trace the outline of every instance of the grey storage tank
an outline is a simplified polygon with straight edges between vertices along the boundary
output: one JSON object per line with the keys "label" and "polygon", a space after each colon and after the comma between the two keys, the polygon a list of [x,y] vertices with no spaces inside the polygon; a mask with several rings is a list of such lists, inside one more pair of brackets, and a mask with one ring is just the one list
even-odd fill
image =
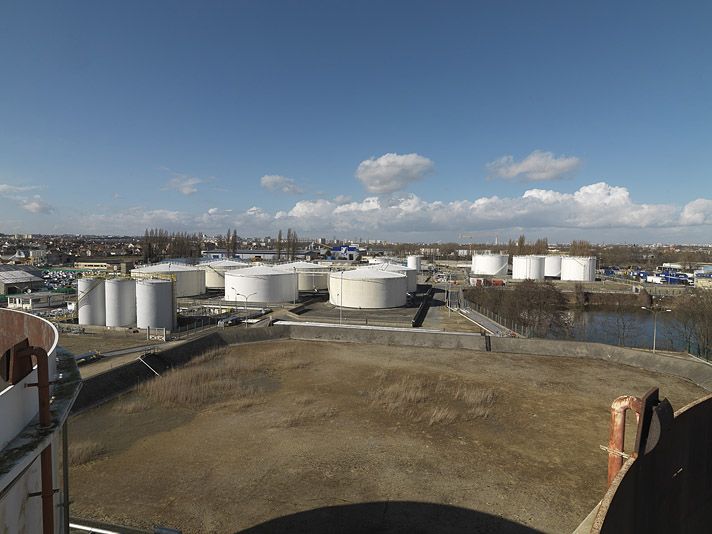
{"label": "grey storage tank", "polygon": [[152,279],[136,281],[136,302],[137,324],[137,328],[164,328],[171,331],[174,328],[176,317],[173,282],[168,280]]}
{"label": "grey storage tank", "polygon": [[126,327],[136,325],[137,316],[136,313],[136,281],[132,279],[109,279],[105,283],[106,319],[106,327]]}
{"label": "grey storage tank", "polygon": [[93,325],[104,326],[106,321],[105,306],[105,298],[104,279],[88,277],[90,278],[80,278],[78,281],[78,292],[77,299],[78,319],[79,325]]}

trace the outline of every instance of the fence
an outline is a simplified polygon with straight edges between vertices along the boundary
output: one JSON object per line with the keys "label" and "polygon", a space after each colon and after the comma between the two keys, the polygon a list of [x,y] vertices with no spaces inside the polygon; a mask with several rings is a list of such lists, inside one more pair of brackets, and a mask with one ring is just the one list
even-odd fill
{"label": "fence", "polygon": [[523,337],[532,338],[532,329],[517,322],[509,318],[500,315],[476,303],[463,298],[461,308],[474,311],[482,315],[512,331]]}

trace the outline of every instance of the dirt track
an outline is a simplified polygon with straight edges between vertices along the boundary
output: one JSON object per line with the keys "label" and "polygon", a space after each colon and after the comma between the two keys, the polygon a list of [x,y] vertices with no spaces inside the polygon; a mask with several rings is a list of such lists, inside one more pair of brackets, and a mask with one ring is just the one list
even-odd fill
{"label": "dirt track", "polygon": [[[95,460],[70,469],[74,515],[142,527],[160,524],[194,532],[235,532],[287,515],[329,506],[346,506],[344,513],[318,512],[299,516],[299,521],[270,523],[253,532],[409,531],[488,532],[532,532],[527,527],[548,532],[570,532],[600,499],[605,488],[606,456],[598,447],[607,441],[608,407],[612,399],[623,394],[640,395],[657,384],[677,409],[705,392],[684,380],[597,361],[574,359],[311,342],[280,341],[234,347],[229,358],[245,363],[245,376],[252,385],[248,393],[207,402],[198,409],[159,406],[143,393],[134,393],[70,420],[70,439],[73,446],[95,441],[104,451]],[[485,398],[492,391],[492,402],[478,407],[466,402],[469,397]],[[347,507],[353,503],[402,501],[391,506]],[[456,506],[467,510],[424,506],[414,502]],[[416,519],[418,528],[405,524]]]}

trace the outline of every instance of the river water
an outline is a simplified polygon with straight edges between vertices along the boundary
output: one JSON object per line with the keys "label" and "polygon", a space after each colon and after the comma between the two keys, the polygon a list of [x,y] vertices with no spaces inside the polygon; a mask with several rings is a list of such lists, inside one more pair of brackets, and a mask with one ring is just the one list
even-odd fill
{"label": "river water", "polygon": [[[595,342],[639,348],[651,349],[653,342],[653,314],[644,310],[620,311],[595,311],[585,310],[569,312],[570,327],[548,332],[546,338],[557,339],[566,339],[580,341]],[[683,335],[677,327],[672,313],[658,312],[657,319],[656,349],[663,350],[688,351],[688,347]],[[691,347],[693,353],[696,347]]]}

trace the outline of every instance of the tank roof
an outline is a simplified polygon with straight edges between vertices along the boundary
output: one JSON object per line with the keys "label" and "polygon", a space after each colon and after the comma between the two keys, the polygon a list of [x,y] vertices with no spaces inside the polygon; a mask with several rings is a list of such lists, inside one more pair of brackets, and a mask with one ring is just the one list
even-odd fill
{"label": "tank roof", "polygon": [[148,272],[175,272],[195,271],[198,269],[194,266],[191,266],[183,264],[175,263],[159,263],[133,269],[131,272],[145,273]]}
{"label": "tank roof", "polygon": [[289,274],[288,270],[262,265],[259,266],[249,267],[241,269],[226,271],[225,276],[259,276],[282,275]]}
{"label": "tank roof", "polygon": [[395,272],[371,268],[362,268],[349,271],[342,271],[338,273],[332,273],[332,278],[339,279],[343,276],[344,279],[351,280],[385,279],[404,278],[406,275],[400,272]]}

